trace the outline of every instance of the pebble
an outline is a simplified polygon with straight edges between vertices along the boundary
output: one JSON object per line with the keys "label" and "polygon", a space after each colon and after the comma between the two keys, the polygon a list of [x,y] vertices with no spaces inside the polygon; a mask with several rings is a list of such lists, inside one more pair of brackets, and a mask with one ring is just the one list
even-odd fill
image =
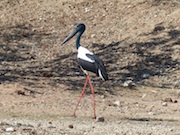
{"label": "pebble", "polygon": [[148,112],[148,115],[155,115],[155,113],[153,112]]}
{"label": "pebble", "polygon": [[167,102],[163,102],[162,105],[163,106],[167,106]]}
{"label": "pebble", "polygon": [[120,106],[120,101],[118,100],[114,102],[113,105],[116,106]]}
{"label": "pebble", "polygon": [[98,122],[104,122],[105,120],[103,116],[99,116],[101,117],[97,117],[96,120]]}
{"label": "pebble", "polygon": [[67,127],[72,128],[73,128],[73,125],[71,124]]}
{"label": "pebble", "polygon": [[17,93],[19,95],[25,95],[25,91],[21,90],[16,90],[15,93]]}
{"label": "pebble", "polygon": [[166,98],[162,100],[165,102],[173,102],[172,98]]}
{"label": "pebble", "polygon": [[95,36],[95,34],[93,34],[92,33],[91,38],[94,38]]}
{"label": "pebble", "polygon": [[178,103],[178,101],[176,100],[174,100],[174,103]]}
{"label": "pebble", "polygon": [[146,73],[142,75],[142,78],[145,79],[149,78],[150,75]]}
{"label": "pebble", "polygon": [[148,94],[143,94],[141,98],[145,98],[147,95]]}
{"label": "pebble", "polygon": [[12,127],[9,127],[4,130],[7,132],[14,132],[16,130]]}
{"label": "pebble", "polygon": [[164,98],[166,99],[161,100],[165,102],[176,103],[179,101],[175,100],[171,99],[173,98]]}
{"label": "pebble", "polygon": [[104,99],[105,97],[105,95],[101,95],[101,98]]}
{"label": "pebble", "polygon": [[134,85],[135,87],[135,85],[132,80],[128,80],[123,83],[123,87],[127,87],[132,88]]}
{"label": "pebble", "polygon": [[152,93],[157,93],[157,91],[156,90],[152,90]]}

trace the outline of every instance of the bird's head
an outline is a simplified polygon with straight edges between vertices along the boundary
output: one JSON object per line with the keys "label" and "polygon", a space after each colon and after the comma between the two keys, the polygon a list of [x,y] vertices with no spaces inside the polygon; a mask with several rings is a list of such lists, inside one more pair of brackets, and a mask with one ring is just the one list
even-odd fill
{"label": "bird's head", "polygon": [[85,28],[86,28],[84,24],[78,24],[74,29],[69,36],[65,38],[61,45],[62,45],[68,41],[79,32],[82,34],[85,30]]}

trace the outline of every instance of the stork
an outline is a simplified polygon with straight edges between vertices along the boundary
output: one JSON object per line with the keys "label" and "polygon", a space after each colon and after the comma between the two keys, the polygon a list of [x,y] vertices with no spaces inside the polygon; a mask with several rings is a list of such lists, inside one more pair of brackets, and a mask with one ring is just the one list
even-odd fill
{"label": "stork", "polygon": [[83,24],[78,24],[69,36],[65,38],[63,42],[62,41],[62,45],[66,43],[68,41],[74,36],[78,33],[76,41],[76,47],[78,52],[77,57],[78,62],[82,70],[86,75],[86,81],[85,81],[83,89],[79,98],[78,102],[74,111],[73,115],[74,117],[79,104],[80,103],[85,91],[86,87],[88,83],[89,82],[92,94],[93,107],[94,113],[94,118],[96,118],[95,104],[94,93],[94,88],[91,81],[90,76],[88,72],[90,72],[94,73],[105,81],[108,80],[108,75],[106,71],[106,69],[102,60],[99,59],[97,55],[95,55],[90,51],[84,47],[83,48],[80,44],[80,41],[81,37],[85,30],[86,26]]}

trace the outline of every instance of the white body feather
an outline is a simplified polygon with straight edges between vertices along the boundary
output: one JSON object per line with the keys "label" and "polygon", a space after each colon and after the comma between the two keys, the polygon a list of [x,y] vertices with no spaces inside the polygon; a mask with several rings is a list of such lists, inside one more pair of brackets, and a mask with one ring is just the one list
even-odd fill
{"label": "white body feather", "polygon": [[94,54],[87,49],[81,46],[78,48],[78,53],[77,58],[79,58],[86,61],[91,62],[93,63],[94,61],[86,56],[86,54],[89,54],[93,55]]}

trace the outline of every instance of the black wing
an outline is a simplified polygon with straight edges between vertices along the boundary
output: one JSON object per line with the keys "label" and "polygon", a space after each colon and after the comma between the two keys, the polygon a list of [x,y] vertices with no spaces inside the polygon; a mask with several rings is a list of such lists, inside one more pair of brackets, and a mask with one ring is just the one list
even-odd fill
{"label": "black wing", "polygon": [[86,54],[87,57],[96,62],[94,62],[96,70],[96,74],[102,78],[102,79],[106,81],[107,79],[108,81],[108,75],[106,69],[102,60],[101,59],[100,60],[98,56],[93,54],[94,55],[88,54]]}

